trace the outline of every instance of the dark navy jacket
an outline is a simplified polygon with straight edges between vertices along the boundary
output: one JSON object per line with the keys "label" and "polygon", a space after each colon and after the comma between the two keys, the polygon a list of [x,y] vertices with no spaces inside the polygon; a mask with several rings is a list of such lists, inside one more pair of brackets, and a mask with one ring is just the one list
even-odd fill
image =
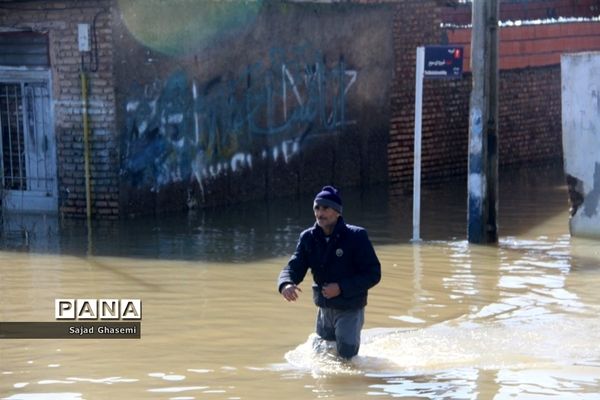
{"label": "dark navy jacket", "polygon": [[[345,224],[341,215],[328,242],[323,231],[317,224],[301,233],[295,252],[281,272],[278,281],[278,288],[280,292],[285,284],[290,283],[299,284],[303,280],[309,268],[312,272],[313,278],[313,299],[316,305],[320,307],[339,309],[358,309],[364,307],[367,303],[367,291],[379,282],[381,277],[380,263],[369,239],[366,230],[360,227]],[[325,299],[321,293],[322,286],[328,283],[338,283],[342,293],[333,299]]]}

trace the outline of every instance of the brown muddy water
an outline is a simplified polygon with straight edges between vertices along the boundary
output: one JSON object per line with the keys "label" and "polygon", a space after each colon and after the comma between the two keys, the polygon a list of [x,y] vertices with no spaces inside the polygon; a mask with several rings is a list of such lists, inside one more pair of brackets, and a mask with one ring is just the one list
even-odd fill
{"label": "brown muddy water", "polygon": [[183,215],[94,226],[91,242],[79,223],[11,216],[5,220],[0,257],[0,321],[53,321],[55,298],[138,298],[143,300],[142,339],[0,339],[0,399],[362,399],[392,397],[411,399],[596,399],[600,397],[600,256],[599,243],[569,236],[567,190],[559,167],[501,174],[500,188],[499,243],[495,246],[469,245],[466,241],[466,186],[461,180],[423,191],[422,244],[411,244],[411,197],[390,197],[388,188],[373,188],[366,192],[344,191],[346,221],[367,227],[382,264],[383,281],[371,291],[360,353],[349,365],[311,352],[310,343],[315,314],[305,281],[303,297],[295,304],[287,304],[275,290],[275,278],[293,250],[299,231],[312,223],[311,196],[202,211]]}

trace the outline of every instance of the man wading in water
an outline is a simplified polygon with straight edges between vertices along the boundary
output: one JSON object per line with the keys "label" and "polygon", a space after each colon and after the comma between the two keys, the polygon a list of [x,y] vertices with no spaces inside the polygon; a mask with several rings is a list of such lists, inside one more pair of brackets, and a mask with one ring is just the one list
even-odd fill
{"label": "man wading in water", "polygon": [[360,344],[360,334],[364,321],[364,309],[367,303],[367,290],[379,283],[381,276],[380,264],[365,229],[357,226],[347,225],[342,218],[342,203],[338,190],[331,186],[326,186],[315,197],[313,207],[316,220],[315,225],[301,233],[295,252],[281,272],[278,281],[278,290],[287,301],[296,301],[301,290],[297,285],[301,283],[309,268],[313,276],[313,299],[318,309],[316,324],[316,333],[323,340],[336,342],[337,355],[345,359],[350,359],[358,353]]}

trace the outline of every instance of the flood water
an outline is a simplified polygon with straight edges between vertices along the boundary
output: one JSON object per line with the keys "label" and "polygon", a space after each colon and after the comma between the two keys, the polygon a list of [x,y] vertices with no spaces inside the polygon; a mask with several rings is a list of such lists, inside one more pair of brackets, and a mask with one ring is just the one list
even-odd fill
{"label": "flood water", "polygon": [[466,241],[466,188],[462,179],[423,191],[422,244],[411,244],[411,196],[391,197],[389,188],[379,187],[363,192],[347,190],[343,193],[346,222],[366,226],[382,264],[383,281],[370,292],[360,354],[346,365],[330,357],[314,354],[309,346],[315,317],[308,281],[302,284],[304,292],[299,301],[290,305],[276,292],[275,279],[293,250],[299,231],[312,223],[311,197],[257,203],[123,223],[95,223],[90,241],[80,222],[44,220],[25,233],[25,221],[13,216],[5,224],[0,262],[0,321],[53,321],[55,298],[140,298],[143,303],[142,337],[138,340],[57,339],[0,339],[0,399],[362,399],[392,397],[411,399],[595,399],[600,397],[600,252],[598,242],[569,237],[567,191],[560,167],[501,174],[498,246],[469,245]]}

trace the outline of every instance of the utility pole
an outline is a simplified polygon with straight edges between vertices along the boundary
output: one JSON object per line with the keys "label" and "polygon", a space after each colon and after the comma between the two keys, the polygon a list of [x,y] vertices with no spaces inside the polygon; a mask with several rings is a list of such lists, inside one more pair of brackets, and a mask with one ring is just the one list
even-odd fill
{"label": "utility pole", "polygon": [[473,243],[496,243],[498,239],[497,228],[498,170],[498,22],[500,0],[473,0],[472,7],[471,67],[472,73],[472,89],[470,101],[469,126],[468,194],[468,242]]}

